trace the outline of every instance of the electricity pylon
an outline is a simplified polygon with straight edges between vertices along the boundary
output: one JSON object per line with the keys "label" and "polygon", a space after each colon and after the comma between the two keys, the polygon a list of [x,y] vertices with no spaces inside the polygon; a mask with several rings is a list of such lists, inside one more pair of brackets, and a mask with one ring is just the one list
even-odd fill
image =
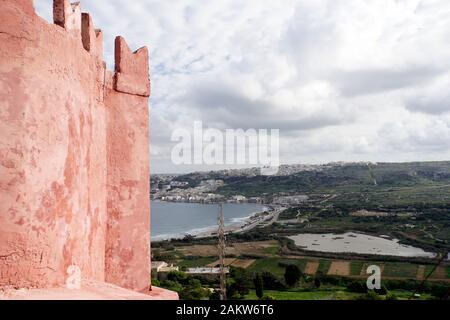
{"label": "electricity pylon", "polygon": [[225,248],[226,250],[225,237],[224,217],[223,210],[223,205],[219,204],[218,227],[218,249],[220,268],[220,300],[226,300],[226,282],[225,261]]}

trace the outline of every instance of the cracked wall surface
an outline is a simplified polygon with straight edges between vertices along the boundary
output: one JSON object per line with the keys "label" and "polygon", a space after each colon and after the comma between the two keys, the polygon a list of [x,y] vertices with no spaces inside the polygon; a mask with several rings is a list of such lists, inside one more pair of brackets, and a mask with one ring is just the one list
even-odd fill
{"label": "cracked wall surface", "polygon": [[123,287],[140,291],[148,288],[150,279],[148,109],[150,86],[148,71],[148,49],[141,49],[134,53],[130,51],[123,38],[116,39],[116,73],[106,70],[102,57],[102,35],[100,30],[94,28],[92,18],[86,14],[81,15],[81,8],[64,0],[55,0],[55,24],[48,23],[35,14],[32,0],[0,0],[0,255],[0,287],[41,288],[65,285],[69,265],[79,267],[83,278],[114,283]]}

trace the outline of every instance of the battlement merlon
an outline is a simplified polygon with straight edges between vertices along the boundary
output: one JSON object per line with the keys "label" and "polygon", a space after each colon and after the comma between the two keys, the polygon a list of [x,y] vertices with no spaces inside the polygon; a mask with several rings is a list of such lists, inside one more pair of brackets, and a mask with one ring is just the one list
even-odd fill
{"label": "battlement merlon", "polygon": [[53,0],[53,13],[54,23],[68,30],[81,30],[81,7],[80,2],[70,3],[69,0]]}
{"label": "battlement merlon", "polygon": [[119,92],[146,97],[150,97],[149,61],[149,52],[147,47],[143,47],[134,52],[131,51],[124,38],[119,36],[115,40],[115,64],[114,89]]}
{"label": "battlement merlon", "polygon": [[82,42],[85,49],[93,55],[98,57],[98,58],[102,59],[103,55],[103,35],[101,29],[95,29],[93,21],[91,17],[88,13],[82,13],[82,23],[81,28]]}

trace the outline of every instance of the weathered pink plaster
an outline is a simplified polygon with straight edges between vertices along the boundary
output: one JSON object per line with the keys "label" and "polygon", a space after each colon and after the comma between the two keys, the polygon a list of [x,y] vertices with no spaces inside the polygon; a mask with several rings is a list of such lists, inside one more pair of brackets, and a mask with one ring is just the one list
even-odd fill
{"label": "weathered pink plaster", "polygon": [[122,37],[116,40],[116,73],[106,70],[102,57],[102,32],[95,29],[92,19],[88,14],[81,14],[81,5],[62,0],[54,0],[54,24],[49,24],[34,13],[33,0],[0,0],[0,288],[50,288],[63,286],[67,279],[68,266],[79,266],[83,278],[101,282],[106,281],[136,291],[148,290],[150,282],[150,244],[148,102],[150,87],[148,71],[148,51],[145,47],[132,54]]}
{"label": "weathered pink plaster", "polygon": [[149,199],[149,146],[148,139],[149,135],[148,124],[148,97],[121,93],[113,89],[107,89],[106,93],[107,153],[107,183],[108,189],[107,200],[108,222],[106,249],[106,264],[107,280],[124,287],[140,291],[148,287],[150,270],[150,257],[148,247],[150,242]]}

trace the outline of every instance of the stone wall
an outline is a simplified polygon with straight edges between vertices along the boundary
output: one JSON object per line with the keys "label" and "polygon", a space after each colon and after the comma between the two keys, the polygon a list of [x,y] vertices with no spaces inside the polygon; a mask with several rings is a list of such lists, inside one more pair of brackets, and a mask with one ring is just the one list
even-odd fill
{"label": "stone wall", "polygon": [[49,24],[35,13],[32,0],[0,0],[0,288],[46,288],[64,285],[68,277],[67,270],[71,265],[80,268],[82,277],[96,281],[106,281],[130,289],[140,291],[147,289],[150,281],[150,243],[148,103],[150,88],[148,69],[148,50],[144,48],[132,53],[123,38],[116,38],[116,67],[114,72],[106,70],[103,60],[102,32],[95,29],[91,15],[81,12],[80,4],[72,4],[64,0],[54,0],[54,24]]}

